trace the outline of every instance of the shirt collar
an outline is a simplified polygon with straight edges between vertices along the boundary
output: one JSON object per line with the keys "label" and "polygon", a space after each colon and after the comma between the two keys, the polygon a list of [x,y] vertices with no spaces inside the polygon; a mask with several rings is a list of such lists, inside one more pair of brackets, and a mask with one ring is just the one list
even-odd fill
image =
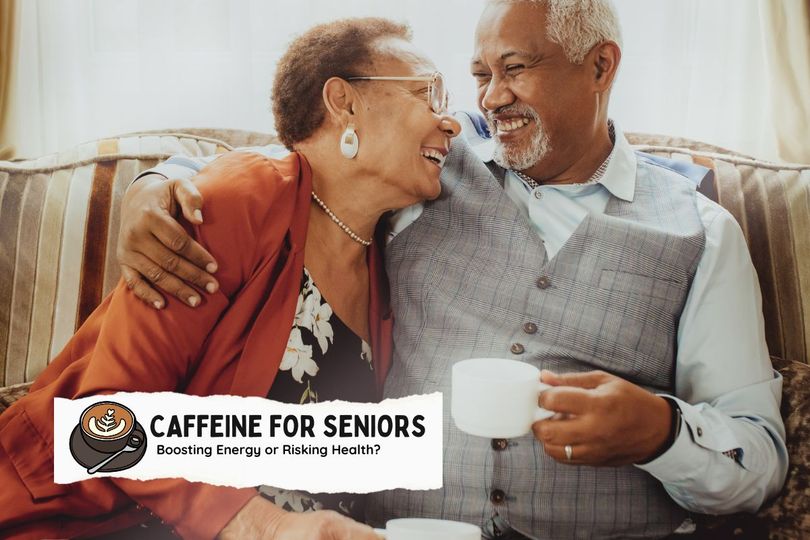
{"label": "shirt collar", "polygon": [[[631,203],[634,198],[637,162],[636,155],[620,128],[613,120],[609,120],[614,129],[615,137],[614,145],[610,155],[610,160],[603,176],[598,182],[614,196]],[[495,143],[493,139],[479,141],[472,148],[485,163],[493,160]]]}
{"label": "shirt collar", "polygon": [[636,170],[637,164],[636,155],[620,128],[616,123],[611,120],[615,135],[614,145],[610,155],[610,160],[604,174],[598,183],[607,189],[613,196],[628,202],[632,202],[634,197],[636,178]]}

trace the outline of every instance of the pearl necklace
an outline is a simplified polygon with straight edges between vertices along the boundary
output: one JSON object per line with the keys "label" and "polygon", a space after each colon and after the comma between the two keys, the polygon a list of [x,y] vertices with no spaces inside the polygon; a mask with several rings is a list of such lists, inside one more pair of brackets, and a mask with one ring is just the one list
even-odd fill
{"label": "pearl necklace", "polygon": [[315,202],[319,205],[335,224],[336,224],[353,240],[366,247],[371,245],[371,240],[365,240],[361,238],[339,219],[317,195],[313,190],[311,194]]}

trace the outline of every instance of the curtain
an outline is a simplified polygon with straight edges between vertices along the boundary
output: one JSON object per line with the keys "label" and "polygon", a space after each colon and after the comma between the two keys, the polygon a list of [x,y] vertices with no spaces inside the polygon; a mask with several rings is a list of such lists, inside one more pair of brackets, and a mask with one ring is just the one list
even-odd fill
{"label": "curtain", "polygon": [[9,132],[11,125],[9,118],[13,84],[12,84],[15,50],[15,0],[0,0],[0,159],[6,159],[12,156],[14,151],[12,144],[14,139]]}
{"label": "curtain", "polygon": [[773,82],[769,111],[776,133],[780,158],[799,163],[810,163],[810,4],[805,0],[788,0],[774,1],[762,0],[760,6],[765,29],[764,40],[769,80]]}
{"label": "curtain", "polygon": [[[410,23],[416,45],[428,53],[447,77],[453,109],[476,109],[476,91],[469,71],[475,25],[486,0],[342,0],[102,0],[26,0],[18,3],[20,51],[14,93],[27,98],[17,103],[14,113],[26,129],[15,132],[18,154],[33,156],[66,149],[86,140],[140,130],[187,127],[213,127],[273,131],[269,102],[275,63],[293,36],[314,24],[339,17],[377,15]],[[611,115],[624,130],[688,137],[763,158],[778,159],[776,138],[769,117],[769,92],[758,0],[615,0],[624,33],[623,61],[611,100]]]}
{"label": "curtain", "polygon": [[454,103],[467,108],[475,106],[473,83],[468,73],[473,31],[484,0],[402,0],[395,2],[372,0],[272,0],[23,0],[21,4],[21,55],[17,91],[27,99],[18,105],[18,117],[25,119],[26,128],[18,133],[18,153],[29,157],[67,149],[84,141],[133,131],[187,127],[216,127],[272,132],[274,124],[270,110],[270,92],[275,64],[293,37],[317,23],[348,16],[383,16],[411,24],[415,40],[445,72],[452,87]]}
{"label": "curtain", "polygon": [[759,16],[759,0],[615,0],[624,33],[623,59],[612,96],[611,112],[625,131],[635,131],[691,138],[760,158],[778,160],[775,137],[769,118],[769,88],[761,37],[763,30]]}

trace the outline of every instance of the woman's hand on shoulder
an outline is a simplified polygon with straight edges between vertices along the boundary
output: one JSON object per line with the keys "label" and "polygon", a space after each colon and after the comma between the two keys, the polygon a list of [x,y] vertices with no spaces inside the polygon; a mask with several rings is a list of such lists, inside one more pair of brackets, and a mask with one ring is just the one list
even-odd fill
{"label": "woman's hand on shoulder", "polygon": [[120,265],[123,279],[136,296],[149,305],[159,309],[167,303],[155,286],[174,296],[193,308],[201,302],[198,290],[215,292],[220,284],[211,274],[216,271],[216,263],[212,255],[196,242],[178,222],[176,216],[179,209],[191,224],[202,224],[202,197],[190,179],[166,179],[159,175],[148,175],[137,180],[127,191],[122,202],[120,227],[117,246],[117,258]]}
{"label": "woman's hand on shoulder", "polygon": [[299,540],[304,538],[314,540],[381,540],[380,536],[371,528],[333,511],[318,511],[299,513],[285,511],[258,495],[242,508],[218,535],[218,540],[233,540],[246,538],[268,540]]}

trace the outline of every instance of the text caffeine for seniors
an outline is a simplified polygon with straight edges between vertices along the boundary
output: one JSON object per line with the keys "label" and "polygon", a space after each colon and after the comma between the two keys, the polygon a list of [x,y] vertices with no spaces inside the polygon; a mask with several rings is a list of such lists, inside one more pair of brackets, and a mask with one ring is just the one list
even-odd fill
{"label": "text caffeine for seniors", "polygon": [[167,419],[161,415],[155,415],[150,424],[151,433],[156,437],[212,437],[216,438],[237,437],[316,437],[315,429],[319,429],[319,434],[328,437],[421,437],[425,434],[424,415],[416,415],[412,418],[406,415],[359,415],[355,414],[327,415],[323,418],[323,426],[317,426],[314,417],[310,415],[289,415],[271,414],[264,417],[258,414],[191,414],[182,416],[172,415]]}

